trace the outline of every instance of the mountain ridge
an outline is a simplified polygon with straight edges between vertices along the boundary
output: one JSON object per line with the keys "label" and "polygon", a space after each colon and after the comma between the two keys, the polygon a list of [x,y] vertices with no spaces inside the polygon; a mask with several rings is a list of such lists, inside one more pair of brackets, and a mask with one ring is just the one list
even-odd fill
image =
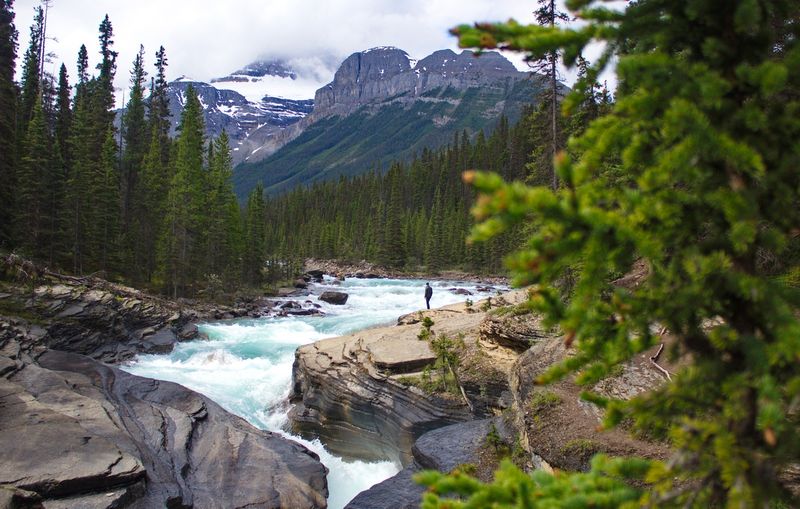
{"label": "mountain ridge", "polygon": [[454,134],[466,131],[470,135],[493,129],[502,116],[516,121],[525,105],[532,103],[543,86],[542,78],[534,73],[518,71],[512,63],[496,52],[486,52],[478,56],[470,51],[439,50],[418,61],[413,60],[405,51],[392,47],[380,47],[352,54],[342,63],[331,82],[316,91],[312,112],[287,128],[275,133],[260,150],[259,156],[237,166],[234,173],[234,187],[241,200],[261,181],[269,194],[277,194],[297,185],[306,185],[316,181],[362,173],[376,167],[381,168],[393,160],[408,159],[425,148],[435,148],[452,140]]}

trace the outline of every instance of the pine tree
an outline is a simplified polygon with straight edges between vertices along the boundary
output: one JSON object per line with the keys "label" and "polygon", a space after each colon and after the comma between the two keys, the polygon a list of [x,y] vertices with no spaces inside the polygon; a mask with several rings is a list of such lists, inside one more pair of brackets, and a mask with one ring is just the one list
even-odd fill
{"label": "pine tree", "polygon": [[[552,162],[558,152],[563,146],[563,140],[560,135],[559,122],[560,117],[559,96],[558,64],[560,59],[558,50],[551,50],[541,55],[535,60],[534,69],[545,74],[547,81],[547,90],[542,102],[547,104],[543,107],[547,113],[548,126],[546,130],[549,148],[547,155],[543,160],[551,176],[551,187],[556,190],[558,183],[558,178]],[[558,9],[555,0],[538,0],[539,8],[534,12],[537,23],[543,27],[547,27],[552,30],[562,23],[569,20],[569,16]]]}
{"label": "pine tree", "polygon": [[45,230],[49,208],[47,186],[51,162],[48,156],[50,152],[50,142],[41,102],[35,102],[33,110],[33,117],[29,123],[22,151],[23,155],[20,162],[16,188],[17,198],[17,237],[21,245],[29,256],[40,259],[46,251],[47,235]]}
{"label": "pine tree", "polygon": [[0,0],[0,247],[8,247],[12,241],[14,205],[16,142],[15,119],[17,114],[16,109],[17,96],[14,81],[14,75],[16,55],[16,30],[14,24],[13,0]]}
{"label": "pine tree", "polygon": [[87,251],[86,246],[86,237],[89,197],[88,189],[91,175],[94,169],[96,152],[94,141],[94,130],[91,116],[90,101],[91,84],[87,72],[88,60],[86,48],[82,45],[79,51],[77,63],[78,73],[71,128],[68,141],[68,149],[70,156],[65,193],[64,236],[69,247],[68,251],[71,259],[72,271],[78,275],[84,272],[84,255]]}
{"label": "pine tree", "polygon": [[[595,75],[614,57],[620,85],[613,111],[594,121],[581,136],[569,142],[576,161],[565,155],[556,159],[563,186],[557,191],[505,183],[495,174],[468,174],[483,195],[476,213],[487,221],[476,230],[477,238],[488,238],[519,222],[535,218],[537,224],[523,250],[508,260],[518,283],[536,285],[532,305],[544,314],[547,324],[560,326],[575,355],[540,378],[542,384],[578,372],[576,381],[588,389],[626,360],[662,342],[660,330],[670,331],[672,355],[687,364],[662,387],[624,402],[586,392],[586,398],[605,409],[607,427],[625,420],[636,430],[670,442],[676,452],[668,462],[595,458],[590,484],[579,474],[543,479],[549,485],[583,492],[583,505],[618,505],[670,507],[789,507],[796,501],[788,489],[787,470],[800,456],[797,403],[800,398],[800,333],[796,280],[766,272],[760,262],[767,253],[784,264],[789,276],[800,264],[796,243],[800,212],[798,204],[800,131],[800,5],[793,1],[639,0],[614,14],[586,0],[572,2],[588,25],[564,31],[508,24],[457,27],[462,46],[491,45],[535,52],[563,50],[569,66],[593,39],[606,43],[605,52],[591,70]],[[551,507],[559,500],[527,487],[522,477],[488,488],[464,479],[446,479],[434,475],[425,480],[432,488],[424,507],[460,507],[463,501],[441,501],[435,493],[456,491],[460,497],[532,507]],[[631,272],[637,262],[649,272],[639,285],[624,289],[611,283],[617,276]],[[618,477],[637,478],[640,486],[624,499],[609,499],[621,487]],[[569,295],[561,295],[559,283],[569,272],[576,281]],[[566,99],[568,109],[581,99],[581,93]]]}
{"label": "pine tree", "polygon": [[165,166],[162,162],[162,140],[157,130],[152,130],[148,150],[142,163],[142,174],[141,185],[137,187],[135,203],[140,205],[133,219],[135,223],[136,241],[134,245],[134,263],[141,268],[140,273],[135,275],[141,282],[151,282],[156,272],[156,264],[157,242],[161,235],[163,214],[167,193],[172,176],[168,170],[169,160]]}
{"label": "pine tree", "polygon": [[102,131],[100,135],[101,147],[104,143],[106,135],[106,126],[113,124],[115,113],[114,79],[116,71],[116,60],[118,53],[112,50],[113,44],[113,28],[107,14],[99,26],[99,36],[101,61],[96,65],[99,71],[98,82],[98,88],[96,95],[98,119],[102,125]]}
{"label": "pine tree", "polygon": [[190,286],[202,275],[203,265],[203,245],[205,240],[204,191],[207,187],[206,182],[206,174],[203,170],[204,150],[204,129],[201,104],[191,84],[186,90],[186,101],[182,115],[175,161],[175,173],[170,183],[164,210],[164,227],[162,231],[159,251],[161,272],[168,289],[172,296],[185,295],[191,292]]}
{"label": "pine tree", "polygon": [[95,166],[89,181],[89,190],[91,197],[90,216],[88,222],[88,234],[86,243],[90,256],[92,268],[112,274],[117,271],[120,252],[120,192],[119,185],[120,181],[117,157],[117,146],[113,129],[108,128],[99,163]]}
{"label": "pine tree", "polygon": [[208,218],[207,237],[208,235],[206,268],[209,272],[223,277],[225,283],[231,284],[239,280],[241,273],[241,260],[243,246],[241,216],[238,202],[232,188],[233,163],[230,153],[228,134],[223,130],[220,136],[210,144],[209,154],[210,162],[209,177],[210,189],[207,195],[208,200],[205,212]]}
{"label": "pine tree", "polygon": [[396,165],[390,170],[388,178],[391,183],[388,204],[386,210],[386,225],[383,231],[384,239],[384,263],[390,266],[399,268],[405,265],[406,253],[403,230],[402,214],[404,209],[403,198],[403,192],[401,178],[401,169],[399,165]]}
{"label": "pine tree", "polygon": [[168,84],[166,76],[166,69],[168,62],[165,49],[162,45],[157,52],[155,61],[156,73],[151,89],[151,93],[148,102],[149,110],[148,119],[151,130],[155,130],[160,138],[160,145],[162,150],[161,157],[161,163],[165,165],[169,158],[169,142],[170,120],[169,100],[168,91]]}
{"label": "pine tree", "polygon": [[59,73],[59,81],[56,96],[53,142],[53,148],[51,180],[47,187],[50,197],[48,206],[51,212],[49,229],[52,235],[50,243],[49,260],[51,264],[64,260],[64,254],[69,250],[65,234],[66,228],[64,212],[67,186],[72,158],[69,143],[69,139],[72,126],[71,95],[71,88],[69,84],[66,66],[62,63]]}
{"label": "pine tree", "polygon": [[169,102],[167,93],[166,67],[168,63],[162,46],[156,54],[156,76],[151,87],[151,92],[146,102],[147,110],[147,135],[145,155],[142,159],[140,185],[135,186],[132,200],[137,207],[133,216],[135,235],[133,255],[134,264],[142,268],[137,277],[144,282],[156,282],[158,286],[163,286],[164,281],[153,281],[157,274],[157,246],[163,234],[165,205],[168,191],[174,174],[170,157],[172,143],[169,137]]}
{"label": "pine tree", "polygon": [[88,52],[85,45],[81,45],[78,55],[77,64],[77,69],[78,87],[85,85],[89,81],[88,66]]}
{"label": "pine tree", "polygon": [[444,209],[442,204],[441,189],[437,187],[433,200],[433,205],[429,219],[426,236],[425,261],[427,268],[432,271],[438,270],[444,267],[445,263],[443,248],[443,215]]}
{"label": "pine tree", "polygon": [[255,286],[259,285],[262,281],[261,270],[264,264],[267,251],[265,221],[265,212],[264,191],[260,182],[249,196],[245,210],[245,221],[243,267],[245,282]]}
{"label": "pine tree", "polygon": [[33,116],[36,103],[41,101],[42,89],[41,85],[40,64],[42,42],[42,35],[44,19],[44,13],[42,7],[36,7],[34,21],[30,28],[29,44],[24,56],[22,72],[20,83],[20,105],[18,109],[18,116],[17,125],[19,138],[22,139],[27,131],[27,125]]}
{"label": "pine tree", "polygon": [[54,136],[56,147],[57,155],[64,167],[68,166],[70,158],[67,140],[68,140],[71,127],[72,118],[71,103],[71,85],[70,87],[66,66],[62,63],[59,72],[59,79],[56,97],[55,114]]}
{"label": "pine tree", "polygon": [[122,158],[122,230],[126,240],[126,251],[132,265],[136,266],[138,261],[135,257],[135,244],[142,236],[133,229],[133,215],[143,213],[142,206],[137,200],[141,193],[137,193],[137,187],[140,183],[140,173],[143,161],[147,152],[149,139],[146,118],[144,95],[145,72],[144,67],[144,49],[141,45],[139,52],[135,58],[131,75],[130,98],[122,117],[122,129],[124,144],[124,152]]}

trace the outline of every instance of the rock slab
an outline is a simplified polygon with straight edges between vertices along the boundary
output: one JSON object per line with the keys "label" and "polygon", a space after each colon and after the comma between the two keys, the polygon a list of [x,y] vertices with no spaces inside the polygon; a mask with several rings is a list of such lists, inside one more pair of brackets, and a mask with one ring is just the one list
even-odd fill
{"label": "rock slab", "polygon": [[272,508],[325,508],[327,495],[326,470],[312,451],[277,434],[259,430],[240,418],[230,414],[209,399],[177,384],[138,377],[83,355],[47,349],[36,343],[44,333],[21,322],[0,321],[0,358],[5,369],[0,384],[0,507],[111,509],[125,507],[144,509],[157,507],[211,509],[235,507]]}

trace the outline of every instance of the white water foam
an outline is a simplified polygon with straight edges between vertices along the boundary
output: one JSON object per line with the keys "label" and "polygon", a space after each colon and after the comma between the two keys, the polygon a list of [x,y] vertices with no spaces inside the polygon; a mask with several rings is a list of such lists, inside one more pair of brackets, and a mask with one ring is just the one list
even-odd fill
{"label": "white water foam", "polygon": [[[286,432],[289,406],[287,400],[291,386],[291,376],[294,352],[298,346],[328,337],[351,333],[365,328],[393,322],[401,315],[424,307],[423,290],[425,281],[386,279],[349,279],[337,286],[327,277],[325,283],[313,287],[315,295],[327,290],[344,291],[350,295],[345,306],[335,306],[320,301],[314,295],[297,299],[319,303],[326,315],[320,316],[253,319],[204,324],[199,327],[209,338],[180,344],[168,355],[141,355],[123,369],[137,375],[176,382],[206,395],[227,410],[244,418],[257,427],[277,432],[304,445],[319,455],[322,462],[328,469],[329,507],[333,509],[344,507],[356,494],[390,477],[399,471],[400,466],[389,461],[381,462],[346,461],[328,452],[318,440],[308,441]],[[466,297],[448,292],[449,287],[463,288],[477,294],[472,299],[484,298],[491,293],[476,293],[476,285],[470,283],[430,282],[434,289],[432,306],[437,307],[461,301]]]}

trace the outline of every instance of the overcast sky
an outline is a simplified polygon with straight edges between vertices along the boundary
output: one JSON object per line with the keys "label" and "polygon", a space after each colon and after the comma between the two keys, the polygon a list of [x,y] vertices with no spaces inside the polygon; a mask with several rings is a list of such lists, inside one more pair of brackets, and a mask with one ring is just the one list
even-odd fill
{"label": "overcast sky", "polygon": [[[327,66],[331,76],[339,62],[351,53],[372,47],[391,45],[406,50],[413,58],[421,58],[438,49],[447,48],[457,49],[455,38],[449,35],[448,29],[460,23],[507,20],[512,17],[522,22],[533,22],[534,0],[164,0],[52,0],[47,22],[47,50],[56,54],[50,70],[55,74],[62,61],[67,64],[71,83],[75,75],[74,65],[80,45],[86,44],[90,57],[90,68],[98,61],[98,26],[105,14],[109,14],[114,30],[115,50],[119,52],[116,87],[127,88],[131,63],[141,43],[145,47],[147,71],[152,74],[153,55],[161,44],[166,48],[169,63],[168,76],[170,80],[184,75],[203,81],[225,75],[262,56],[304,60],[324,72]],[[40,4],[39,0],[15,0],[14,7],[19,40],[18,63],[27,47],[34,8]],[[521,68],[526,68],[519,57],[514,62]]]}

